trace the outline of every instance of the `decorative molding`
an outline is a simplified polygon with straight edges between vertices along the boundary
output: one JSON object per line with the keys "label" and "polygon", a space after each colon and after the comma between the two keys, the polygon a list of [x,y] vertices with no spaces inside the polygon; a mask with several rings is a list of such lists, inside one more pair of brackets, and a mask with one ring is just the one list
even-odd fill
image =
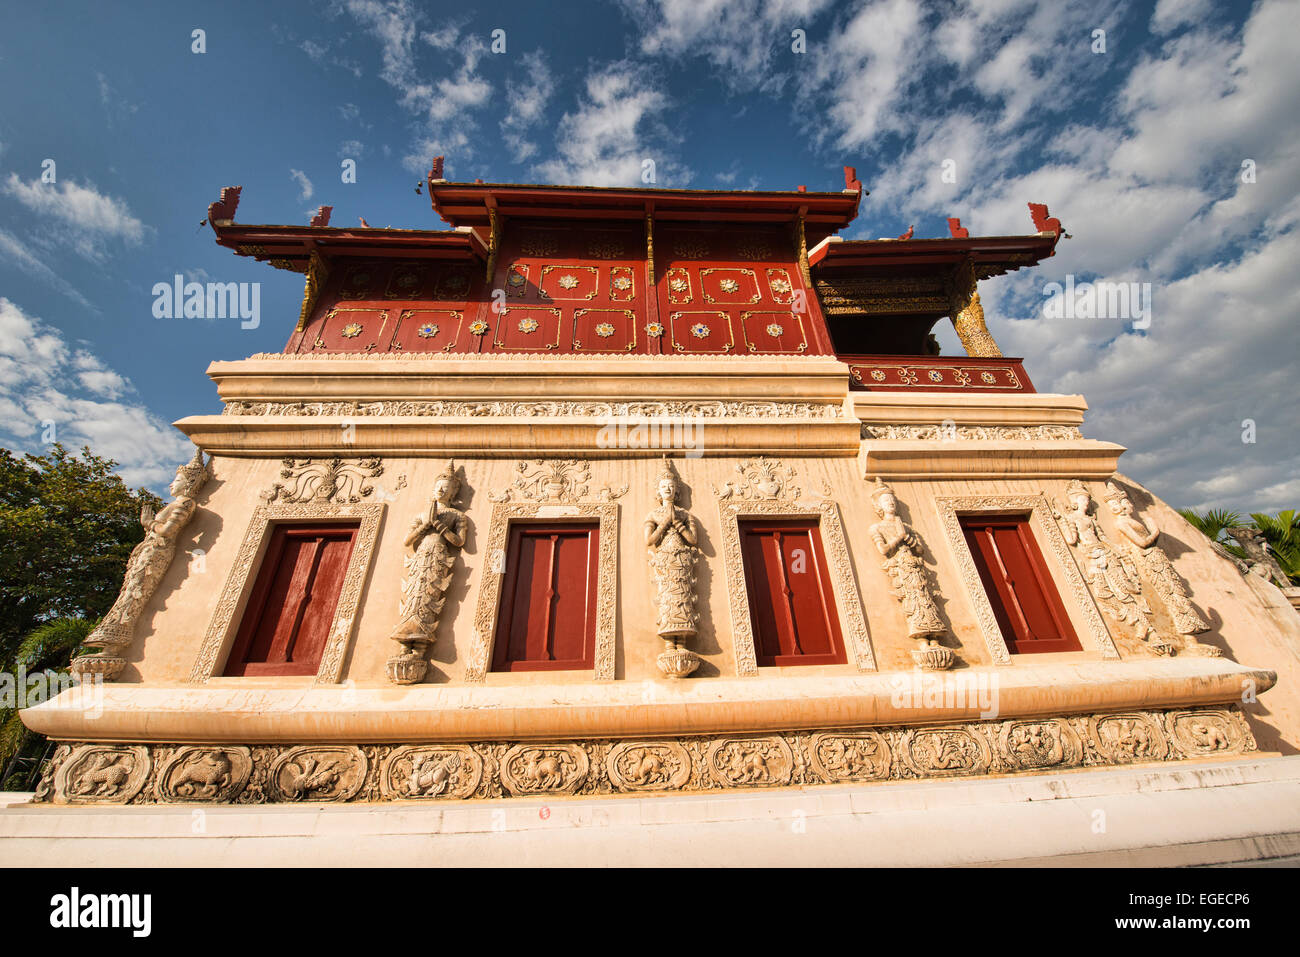
{"label": "decorative molding", "polygon": [[846,418],[842,404],[783,401],[744,401],[706,400],[603,402],[558,400],[554,401],[499,401],[413,400],[317,402],[257,402],[238,400],[226,403],[223,415],[362,417],[367,416],[524,417],[579,417],[592,418],[687,416],[706,418],[788,418],[830,420]]}
{"label": "decorative molding", "polygon": [[862,439],[890,440],[957,441],[970,440],[993,441],[1059,441],[1078,440],[1083,438],[1081,431],[1075,426],[1042,425],[1030,426],[886,425],[873,425],[862,423]]}
{"label": "decorative molding", "polygon": [[510,523],[522,521],[551,519],[596,518],[599,524],[594,680],[613,680],[615,676],[615,651],[619,505],[614,500],[627,492],[626,485],[614,491],[605,486],[599,491],[600,501],[581,501],[588,494],[589,464],[578,460],[536,461],[532,473],[528,462],[517,462],[518,475],[511,487],[488,494],[493,504],[485,551],[489,565],[484,569],[474,622],[474,638],[467,665],[466,681],[484,682],[491,661],[499,614]]}
{"label": "decorative molding", "polygon": [[325,261],[316,249],[312,249],[309,256],[305,269],[306,274],[303,297],[300,313],[295,332],[302,332],[315,309],[320,292],[329,277],[329,269]]}
{"label": "decorative molding", "polygon": [[[292,353],[276,352],[251,354],[246,361],[259,360],[380,361],[406,360],[413,361],[433,360],[438,361],[491,361],[540,360],[548,362],[580,361],[586,363],[593,361],[591,355],[575,354],[522,353],[506,355],[490,353],[449,353],[433,352],[411,353],[392,352],[350,353]],[[784,354],[779,356],[739,353],[728,355],[715,354],[682,356],[649,354],[622,355],[614,353],[600,358],[646,361],[661,360],[670,362],[673,367],[682,367],[684,363],[692,361],[704,364],[721,361],[759,362],[772,360],[826,363],[832,356],[810,354]]]}
{"label": "decorative molding", "polygon": [[875,671],[876,664],[837,505],[828,498],[815,502],[798,500],[799,488],[789,483],[796,473],[779,462],[760,458],[736,466],[746,481],[738,487],[729,482],[714,490],[718,499],[726,582],[732,625],[733,645],[738,676],[756,677],[758,670],[739,529],[740,518],[780,516],[818,519],[842,630],[859,671]]}
{"label": "decorative molding", "polygon": [[236,615],[241,612],[275,524],[284,522],[360,520],[360,525],[355,538],[316,678],[316,684],[337,683],[341,677],[343,660],[354,625],[385,506],[381,504],[333,504],[323,500],[299,503],[262,505],[254,511],[240,549],[236,557],[189,678],[190,683],[205,683],[214,675],[223,656],[228,652],[237,630]]}
{"label": "decorative molding", "polygon": [[378,457],[358,459],[354,464],[336,457],[326,460],[284,458],[280,478],[291,482],[287,486],[282,482],[276,482],[261,497],[264,502],[290,504],[300,503],[357,504],[372,494],[373,486],[365,484],[366,479],[377,477],[383,473],[382,460]]}
{"label": "decorative molding", "polygon": [[1050,507],[1045,496],[1040,495],[940,496],[935,501],[949,546],[993,662],[1004,666],[1011,663],[1010,655],[961,528],[958,514],[1028,514],[1037,542],[1046,544],[1064,574],[1077,610],[1082,616],[1091,647],[1107,659],[1119,659],[1119,654],[1088,588],[1071,557],[1067,546],[1058,528],[1048,520]]}
{"label": "decorative molding", "polygon": [[656,739],[401,744],[271,746],[61,743],[46,767],[34,798],[37,803],[80,804],[375,802],[663,792],[681,793],[976,777],[984,775],[1049,773],[1068,769],[1242,757],[1258,750],[1250,729],[1237,704],[1194,708],[1007,719],[985,722],[899,727],[820,729]]}

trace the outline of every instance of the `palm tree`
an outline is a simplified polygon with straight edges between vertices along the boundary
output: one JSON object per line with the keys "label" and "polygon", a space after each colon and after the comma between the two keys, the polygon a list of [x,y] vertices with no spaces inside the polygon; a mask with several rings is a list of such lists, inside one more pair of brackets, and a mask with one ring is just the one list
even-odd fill
{"label": "palm tree", "polygon": [[1211,541],[1236,557],[1243,559],[1247,557],[1245,551],[1225,534],[1228,528],[1240,528],[1244,525],[1240,514],[1234,511],[1219,509],[1210,510],[1202,514],[1189,509],[1180,509],[1179,513],[1192,525],[1208,537]]}
{"label": "palm tree", "polygon": [[1300,582],[1300,513],[1293,509],[1279,512],[1277,516],[1271,516],[1265,513],[1252,513],[1251,517],[1255,527],[1261,530],[1275,559],[1286,575],[1294,581]]}

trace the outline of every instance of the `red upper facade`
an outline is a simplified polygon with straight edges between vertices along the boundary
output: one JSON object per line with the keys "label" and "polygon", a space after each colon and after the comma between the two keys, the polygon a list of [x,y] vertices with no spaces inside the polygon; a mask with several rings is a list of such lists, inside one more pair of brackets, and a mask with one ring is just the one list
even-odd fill
{"label": "red upper facade", "polygon": [[952,274],[967,263],[981,279],[1051,256],[1060,232],[1014,237],[841,242],[835,234],[855,219],[864,190],[848,168],[841,192],[766,192],[583,188],[427,181],[433,210],[454,229],[443,231],[329,227],[327,211],[307,227],[239,225],[233,222],[239,191],[227,189],[208,214],[219,244],[284,269],[309,273],[303,315],[285,346],[290,353],[612,354],[721,355],[925,355],[930,327],[949,312]]}

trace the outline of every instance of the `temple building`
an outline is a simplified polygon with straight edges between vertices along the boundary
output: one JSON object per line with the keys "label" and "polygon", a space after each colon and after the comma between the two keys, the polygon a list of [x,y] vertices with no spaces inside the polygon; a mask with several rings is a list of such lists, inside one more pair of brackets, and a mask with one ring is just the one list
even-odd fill
{"label": "temple building", "polygon": [[[1084,435],[1085,397],[1037,391],[1021,358],[1004,356],[985,325],[978,285],[1053,256],[1062,225],[1037,206],[1023,236],[971,237],[953,220],[950,237],[842,240],[867,195],[850,167],[841,191],[718,191],[447,182],[437,160],[426,187],[442,230],[331,227],[327,207],[307,227],[239,223],[240,187],[226,188],[208,213],[219,246],[306,279],[300,315],[283,317],[284,350],[209,365],[224,411],[176,422],[197,448],[132,558],[121,596],[74,670],[104,683],[91,705],[57,699],[22,712],[27,725],[59,742],[35,798],[51,805],[450,802],[799,789],[1099,771],[1118,766],[1182,767],[1295,752],[1300,743],[1300,617],[1273,583],[1241,572],[1162,500],[1118,471],[1123,446]],[[933,329],[951,320],[966,354],[940,355]]]}

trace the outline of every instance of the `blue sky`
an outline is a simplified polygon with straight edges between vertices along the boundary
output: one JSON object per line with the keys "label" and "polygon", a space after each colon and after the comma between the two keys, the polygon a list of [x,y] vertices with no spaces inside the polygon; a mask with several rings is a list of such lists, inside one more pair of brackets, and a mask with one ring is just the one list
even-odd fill
{"label": "blue sky", "polygon": [[[654,159],[658,187],[841,189],[841,165],[855,165],[870,194],[848,237],[946,235],[945,216],[958,215],[973,234],[1030,233],[1026,201],[1046,202],[1072,235],[1043,267],[982,284],[991,329],[1007,354],[1022,355],[1039,391],[1083,392],[1093,408],[1084,433],[1128,445],[1122,469],[1176,505],[1269,509],[1300,506],[1300,445],[1295,438],[1298,289],[1292,277],[1300,243],[1300,60],[1290,50],[1295,6],[1281,3],[1144,2],[833,3],[826,0],[628,0],[612,4],[427,4],[406,0],[342,0],[327,4],[24,4],[11,7],[0,43],[0,445],[39,451],[52,421],[59,440],[117,458],[127,481],[160,486],[187,450],[169,421],[221,408],[204,370],[209,361],[280,350],[297,316],[302,280],[221,251],[200,221],[222,185],[244,185],[240,222],[301,223],[321,203],[335,206],[333,223],[443,228],[414,187],[434,154],[446,153],[449,179],[611,185],[638,184],[644,158]],[[262,326],[244,331],[236,320],[154,319],[151,287],[178,272],[198,280],[262,282]],[[1066,276],[1152,283],[1152,325],[1144,331],[1120,320],[1043,319],[1043,284]],[[341,159],[357,160],[357,183],[341,182]],[[206,53],[192,53],[192,30],[205,30]],[[55,183],[41,183],[43,160],[55,160]],[[505,30],[505,53],[491,51],[495,29]],[[1254,442],[1242,442],[1245,419],[1254,421]],[[944,351],[961,351],[949,329]]]}

